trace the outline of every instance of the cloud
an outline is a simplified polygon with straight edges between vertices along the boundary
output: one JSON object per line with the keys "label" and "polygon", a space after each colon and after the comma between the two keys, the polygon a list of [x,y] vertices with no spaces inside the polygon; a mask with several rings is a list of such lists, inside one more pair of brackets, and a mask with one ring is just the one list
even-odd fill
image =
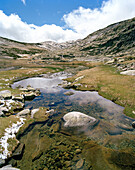
{"label": "cloud", "polygon": [[[77,9],[63,16],[63,19],[65,23],[65,26],[63,27],[58,26],[53,24],[52,25],[48,25],[46,24],[42,26],[37,26],[33,24],[26,24],[28,23],[22,21],[20,17],[18,15],[14,14],[8,15],[10,16],[5,15],[3,11],[0,11],[0,36],[1,36],[19,41],[26,42],[36,42],[51,41],[62,42],[70,40],[75,40],[81,38],[83,38],[89,34],[110,24],[134,17],[135,15],[135,0],[109,0],[105,2],[104,1],[100,8],[97,8],[93,9],[80,7]],[[23,0],[22,0],[24,4],[26,2]]]}
{"label": "cloud", "polygon": [[68,29],[64,30],[62,27],[54,25],[55,24],[49,25],[37,26],[33,24],[28,24],[22,21],[20,17],[18,15],[12,14],[9,16],[5,15],[2,10],[1,12],[0,10],[0,36],[8,38],[19,41],[26,42],[36,42],[51,41],[55,41],[59,42],[66,41],[72,39],[77,39],[79,36],[79,34],[74,32],[73,31]]}
{"label": "cloud", "polygon": [[63,16],[64,21],[65,21],[67,29],[68,28],[70,28],[78,33],[79,33],[84,36],[86,36],[91,33],[97,30],[105,27],[109,25],[110,24],[124,20],[134,17],[135,17],[135,0],[110,0],[106,2],[104,1],[101,8],[96,8],[92,10],[89,8],[85,9],[87,8],[80,7],[76,10],[75,10],[70,13]]}
{"label": "cloud", "polygon": [[22,1],[24,5],[26,5],[26,1],[24,0],[20,0]]}

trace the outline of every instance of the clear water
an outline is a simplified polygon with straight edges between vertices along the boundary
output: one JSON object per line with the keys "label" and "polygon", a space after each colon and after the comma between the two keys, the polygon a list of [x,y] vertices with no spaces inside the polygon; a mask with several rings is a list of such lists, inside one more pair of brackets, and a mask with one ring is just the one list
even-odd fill
{"label": "clear water", "polygon": [[[97,139],[102,138],[107,135],[121,135],[126,133],[130,134],[134,134],[134,130],[132,127],[132,123],[134,119],[128,117],[123,114],[123,110],[124,108],[116,104],[111,101],[106,99],[99,95],[98,96],[98,92],[80,91],[76,91],[72,89],[64,89],[58,84],[61,84],[63,80],[61,80],[67,77],[67,75],[66,74],[62,74],[58,73],[59,74],[54,74],[50,76],[40,77],[30,78],[14,83],[12,87],[15,88],[20,85],[24,87],[24,89],[28,85],[30,85],[35,88],[39,88],[41,91],[41,95],[35,98],[34,100],[25,102],[25,107],[28,108],[32,109],[37,108],[42,106],[46,107],[50,109],[54,109],[54,113],[61,118],[65,114],[71,111],[76,111],[84,113],[93,117],[99,120],[99,124],[92,129],[88,127],[87,128],[81,127],[83,128],[79,128],[79,131],[92,138]],[[69,91],[72,91],[74,94],[70,96],[65,95],[64,93]]]}

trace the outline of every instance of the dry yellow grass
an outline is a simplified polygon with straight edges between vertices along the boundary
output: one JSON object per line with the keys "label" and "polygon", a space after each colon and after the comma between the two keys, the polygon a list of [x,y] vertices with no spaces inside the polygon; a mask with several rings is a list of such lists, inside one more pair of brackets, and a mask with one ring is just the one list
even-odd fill
{"label": "dry yellow grass", "polygon": [[79,90],[96,90],[100,93],[99,94],[115,102],[116,103],[121,105],[125,107],[124,113],[128,115],[128,116],[135,117],[135,116],[132,111],[135,111],[135,76],[120,75],[117,71],[116,73],[116,69],[109,66],[99,66],[91,69],[85,70],[80,72],[75,76],[72,78],[68,79],[68,80],[73,82],[73,80],[77,77],[84,75],[84,78],[78,81],[77,83],[80,83],[84,86],[79,88],[81,89]]}

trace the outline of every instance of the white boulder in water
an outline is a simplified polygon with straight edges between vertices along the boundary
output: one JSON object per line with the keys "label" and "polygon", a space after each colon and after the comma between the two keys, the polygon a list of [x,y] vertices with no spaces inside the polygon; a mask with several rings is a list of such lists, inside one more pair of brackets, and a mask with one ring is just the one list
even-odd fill
{"label": "white boulder in water", "polygon": [[72,112],[70,112],[65,115],[64,116],[63,118],[65,122],[64,126],[67,127],[69,127],[82,126],[93,123],[94,122],[96,122],[96,119],[83,113],[74,111]]}

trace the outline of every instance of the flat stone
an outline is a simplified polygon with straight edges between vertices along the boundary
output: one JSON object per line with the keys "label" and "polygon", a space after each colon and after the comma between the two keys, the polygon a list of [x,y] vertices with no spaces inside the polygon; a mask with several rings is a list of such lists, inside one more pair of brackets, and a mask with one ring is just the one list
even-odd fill
{"label": "flat stone", "polygon": [[14,100],[23,101],[24,99],[24,97],[22,96],[12,96],[12,100]]}
{"label": "flat stone", "polygon": [[35,98],[36,94],[33,92],[24,92],[23,95],[25,100],[31,100]]}
{"label": "flat stone", "polygon": [[76,163],[76,168],[78,169],[82,168],[84,164],[84,160],[82,159],[80,160]]}
{"label": "flat stone", "polygon": [[135,70],[126,70],[128,71],[124,71],[119,74],[126,75],[130,75],[135,76]]}
{"label": "flat stone", "polygon": [[30,114],[30,109],[25,109],[21,111],[16,115],[22,117],[29,115],[27,114]]}
{"label": "flat stone", "polygon": [[75,94],[71,91],[67,91],[69,92],[65,92],[64,94],[69,96]]}

